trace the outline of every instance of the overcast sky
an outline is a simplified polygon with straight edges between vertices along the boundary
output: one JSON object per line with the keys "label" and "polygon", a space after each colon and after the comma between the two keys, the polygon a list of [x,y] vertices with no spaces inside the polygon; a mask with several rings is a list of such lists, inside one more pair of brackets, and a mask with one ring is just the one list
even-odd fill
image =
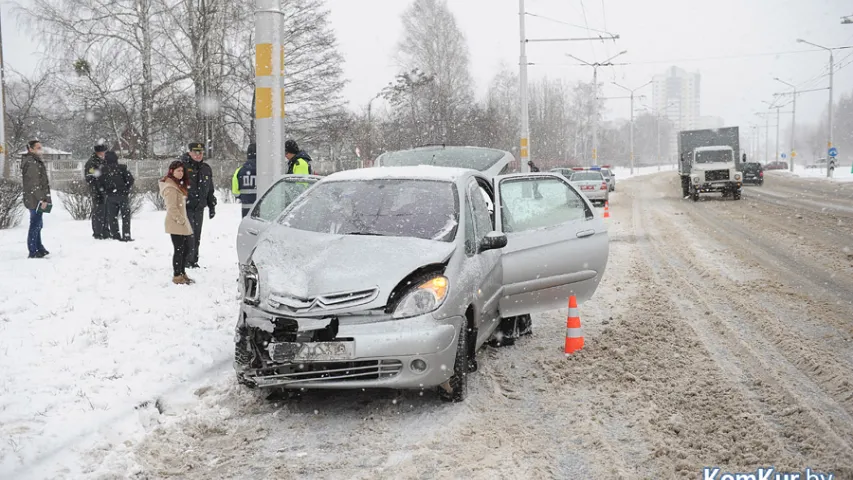
{"label": "overcast sky", "polygon": [[[767,109],[761,100],[772,101],[773,94],[787,89],[772,78],[776,76],[806,88],[827,87],[828,53],[795,42],[798,37],[829,47],[853,45],[853,25],[842,25],[840,16],[853,14],[852,0],[527,0],[526,11],[564,23],[527,16],[528,38],[584,37],[595,31],[587,32],[586,27],[618,34],[621,40],[605,42],[535,43],[528,47],[531,78],[546,77],[590,81],[593,71],[564,56],[568,52],[592,63],[624,50],[629,52],[613,62],[629,64],[599,71],[606,96],[621,96],[623,91],[609,83],[615,81],[632,88],[649,81],[652,76],[673,65],[701,73],[701,114],[721,116],[728,125],[746,125],[760,120],[753,113]],[[361,108],[399,72],[392,57],[402,33],[400,16],[410,2],[406,0],[327,0],[345,63],[344,69],[349,82],[344,94],[354,108]],[[519,49],[518,0],[447,0],[470,46],[471,70],[481,96],[491,77],[504,66],[517,70]],[[6,63],[17,69],[31,72],[40,56],[35,40],[39,34],[19,24],[8,3],[3,3],[3,32]],[[853,92],[853,49],[836,51],[836,97]],[[828,92],[803,93],[798,104],[798,122],[814,122],[826,107]],[[628,100],[607,100],[606,107],[608,118],[629,116]],[[646,92],[650,104],[651,87],[637,93]]]}

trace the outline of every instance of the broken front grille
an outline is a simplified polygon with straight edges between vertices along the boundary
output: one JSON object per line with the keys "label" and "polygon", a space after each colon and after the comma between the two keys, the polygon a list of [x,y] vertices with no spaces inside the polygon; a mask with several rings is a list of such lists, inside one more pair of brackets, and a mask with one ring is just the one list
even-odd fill
{"label": "broken front grille", "polygon": [[729,170],[712,170],[706,172],[705,176],[705,180],[709,182],[713,181],[728,180],[730,179]]}
{"label": "broken front grille", "polygon": [[277,367],[258,369],[254,378],[259,386],[280,386],[296,384],[304,384],[308,385],[312,382],[343,381],[375,380],[391,378],[399,374],[403,368],[402,362],[398,360],[365,360],[367,361],[307,363],[295,364]]}

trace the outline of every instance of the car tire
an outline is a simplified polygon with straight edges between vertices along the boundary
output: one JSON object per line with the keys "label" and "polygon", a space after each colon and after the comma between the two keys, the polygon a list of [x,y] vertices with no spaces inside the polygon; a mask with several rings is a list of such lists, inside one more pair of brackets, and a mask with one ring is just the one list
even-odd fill
{"label": "car tire", "polygon": [[742,193],[740,189],[738,189],[733,191],[733,199],[736,201],[741,199]]}
{"label": "car tire", "polygon": [[698,202],[699,200],[700,195],[698,191],[694,191],[691,195],[691,197],[694,202]]}
{"label": "car tire", "polygon": [[[235,364],[240,366],[249,367],[251,364],[253,357],[252,352],[247,347],[247,334],[244,329],[239,329],[237,333],[240,340],[235,343]],[[236,374],[238,384],[243,385],[251,389],[258,387],[253,381],[246,379],[242,372],[237,371]]]}
{"label": "car tire", "polygon": [[514,345],[517,340],[523,336],[532,335],[532,320],[530,315],[521,315],[521,316],[502,318],[493,338],[489,341],[489,345],[497,348]]}
{"label": "car tire", "polygon": [[467,395],[468,387],[468,375],[470,371],[470,359],[469,346],[471,333],[469,330],[470,326],[466,323],[459,335],[453,371],[453,376],[447,381],[451,390],[449,393],[443,386],[437,387],[439,397],[442,401],[456,403],[464,401]]}

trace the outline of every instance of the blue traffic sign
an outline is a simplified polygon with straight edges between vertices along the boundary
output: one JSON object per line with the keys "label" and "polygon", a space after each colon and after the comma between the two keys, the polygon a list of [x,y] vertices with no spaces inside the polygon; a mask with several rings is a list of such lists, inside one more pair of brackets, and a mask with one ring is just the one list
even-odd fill
{"label": "blue traffic sign", "polygon": [[836,147],[831,147],[828,151],[828,155],[833,158],[837,156],[838,155],[838,151]]}
{"label": "blue traffic sign", "polygon": [[782,153],[781,156],[782,159],[784,159],[788,156],[784,153]]}

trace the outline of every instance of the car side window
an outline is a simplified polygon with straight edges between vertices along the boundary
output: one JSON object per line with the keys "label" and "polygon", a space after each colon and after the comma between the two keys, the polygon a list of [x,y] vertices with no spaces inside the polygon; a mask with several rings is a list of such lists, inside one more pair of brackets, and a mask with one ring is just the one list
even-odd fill
{"label": "car side window", "polygon": [[506,233],[526,231],[545,228],[569,222],[590,220],[594,215],[582,198],[569,184],[555,177],[522,177],[505,179],[499,183],[503,230]]}
{"label": "car side window", "polygon": [[303,178],[298,182],[285,179],[274,184],[255,206],[250,214],[252,218],[270,222],[274,221],[290,204],[314,182],[306,182]]}
{"label": "car side window", "polygon": [[492,216],[490,212],[485,198],[487,195],[480,186],[475,179],[471,179],[467,187],[468,196],[473,212],[473,220],[475,228],[475,239],[478,246],[483,238],[489,233],[494,230]]}

